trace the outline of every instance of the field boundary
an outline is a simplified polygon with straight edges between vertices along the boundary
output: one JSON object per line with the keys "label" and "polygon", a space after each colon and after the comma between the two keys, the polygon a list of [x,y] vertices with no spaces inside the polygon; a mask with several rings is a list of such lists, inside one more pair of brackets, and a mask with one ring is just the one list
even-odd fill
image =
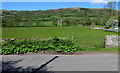
{"label": "field boundary", "polygon": [[107,52],[103,51],[82,51],[71,53],[58,53],[53,51],[51,52],[45,51],[47,52],[41,52],[35,53],[31,53],[19,54],[20,55],[95,55],[108,54],[119,54],[116,50],[116,52],[105,51]]}

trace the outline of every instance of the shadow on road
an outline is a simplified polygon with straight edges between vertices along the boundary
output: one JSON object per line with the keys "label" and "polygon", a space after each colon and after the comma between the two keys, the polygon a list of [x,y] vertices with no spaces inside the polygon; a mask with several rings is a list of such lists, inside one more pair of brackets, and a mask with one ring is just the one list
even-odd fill
{"label": "shadow on road", "polygon": [[2,61],[2,73],[55,73],[51,71],[47,71],[48,67],[47,69],[47,65],[53,61],[60,56],[55,56],[55,57],[51,59],[45,63],[41,65],[39,66],[41,67],[36,68],[32,66],[30,67],[25,68],[21,67],[16,67],[16,64],[19,62],[23,61],[23,59],[14,61]]}
{"label": "shadow on road", "polygon": [[44,64],[43,64],[38,68],[33,71],[33,73],[39,72],[39,71],[43,72],[47,70],[46,66],[51,62],[60,56],[56,56],[50,60]]}

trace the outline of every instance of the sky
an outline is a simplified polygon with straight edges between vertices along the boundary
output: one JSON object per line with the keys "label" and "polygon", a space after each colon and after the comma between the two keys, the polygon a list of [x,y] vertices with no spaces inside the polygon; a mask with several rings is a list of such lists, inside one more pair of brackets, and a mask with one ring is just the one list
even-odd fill
{"label": "sky", "polygon": [[67,8],[75,7],[90,8],[103,8],[105,4],[93,4],[89,2],[3,2],[2,5],[2,9],[11,10],[43,10],[52,9]]}
{"label": "sky", "polygon": [[116,1],[116,2],[120,1],[120,0],[0,0],[3,2],[88,2],[101,3],[106,3],[108,1]]}
{"label": "sky", "polygon": [[4,2],[2,2],[2,6],[1,9],[10,10],[30,10],[28,11],[37,10],[42,10],[53,9],[68,8],[75,7],[90,8],[102,8],[106,5],[108,1],[106,0],[90,0],[87,2],[84,1],[86,0],[82,1],[83,0],[76,2],[71,0],[71,2],[66,2],[68,1],[64,2],[66,0],[61,0],[61,2],[57,2],[58,1],[56,0],[56,2],[51,2],[53,1],[52,0],[48,1],[48,2],[45,0],[43,0],[47,2],[40,2],[41,1],[37,2],[34,0],[35,1],[29,0],[29,2],[23,2],[26,0],[22,1],[18,0],[17,1],[13,0],[14,2],[8,0],[4,0]]}

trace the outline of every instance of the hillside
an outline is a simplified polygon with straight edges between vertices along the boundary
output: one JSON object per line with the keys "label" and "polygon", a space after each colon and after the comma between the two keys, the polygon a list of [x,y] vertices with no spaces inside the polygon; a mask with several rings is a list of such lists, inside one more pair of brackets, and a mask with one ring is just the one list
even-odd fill
{"label": "hillside", "polygon": [[110,9],[91,8],[82,8],[77,7],[73,8],[68,8],[54,9],[44,10],[28,11],[16,11],[6,10],[2,10],[2,16],[1,16],[3,20],[2,23],[3,25],[1,26],[6,27],[33,27],[50,26],[66,26],[83,25],[89,25],[93,24],[100,25],[105,25],[105,24],[109,19],[110,18],[113,16],[115,16],[117,11],[113,10],[112,9],[112,13]]}

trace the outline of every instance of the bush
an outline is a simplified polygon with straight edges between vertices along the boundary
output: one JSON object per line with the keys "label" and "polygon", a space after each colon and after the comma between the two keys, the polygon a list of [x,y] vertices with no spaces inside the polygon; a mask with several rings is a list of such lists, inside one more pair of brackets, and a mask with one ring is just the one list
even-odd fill
{"label": "bush", "polygon": [[35,53],[41,51],[47,51],[52,50],[58,52],[65,52],[63,53],[73,52],[77,51],[77,46],[69,39],[60,39],[56,37],[55,38],[47,40],[43,40],[33,39],[29,40],[31,39],[27,39],[17,40],[18,39],[14,40],[9,40],[2,42],[2,53],[3,55],[18,54],[28,53],[32,52]]}
{"label": "bush", "polygon": [[108,26],[103,27],[106,29],[107,29],[111,28]]}

